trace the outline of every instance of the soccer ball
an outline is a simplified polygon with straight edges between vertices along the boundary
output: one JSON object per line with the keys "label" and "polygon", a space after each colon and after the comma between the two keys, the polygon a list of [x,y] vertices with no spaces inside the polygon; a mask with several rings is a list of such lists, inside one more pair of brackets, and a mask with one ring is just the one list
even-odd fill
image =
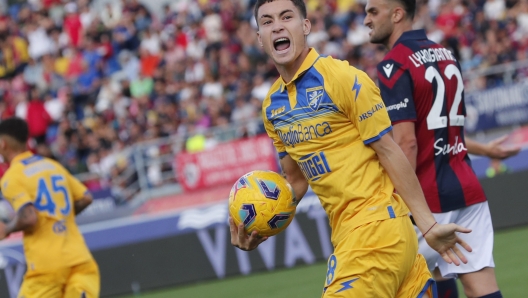
{"label": "soccer ball", "polygon": [[284,230],[291,222],[295,214],[297,204],[293,192],[291,185],[278,173],[270,171],[252,171],[239,178],[232,188],[229,197],[229,213],[237,226],[243,221],[247,233],[250,234],[255,230],[259,232],[259,236],[272,236],[277,234]]}

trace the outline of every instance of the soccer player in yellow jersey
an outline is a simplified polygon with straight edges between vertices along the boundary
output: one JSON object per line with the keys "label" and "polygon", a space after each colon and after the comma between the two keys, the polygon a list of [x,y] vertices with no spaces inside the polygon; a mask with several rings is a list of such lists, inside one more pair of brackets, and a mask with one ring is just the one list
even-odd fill
{"label": "soccer player in yellow jersey", "polygon": [[0,240],[17,231],[24,231],[23,243],[27,266],[27,270],[18,297],[23,298],[94,298],[99,297],[100,283],[99,270],[75,222],[75,217],[92,202],[92,198],[83,185],[58,163],[50,159],[35,155],[25,149],[28,136],[28,126],[24,120],[17,118],[10,118],[0,122],[0,154],[11,164],[0,182],[0,186],[3,195],[16,211],[15,219],[6,224],[0,222]]}
{"label": "soccer player in yellow jersey", "polygon": [[[471,252],[470,247],[454,233],[471,231],[454,224],[437,224],[428,207],[416,175],[402,151],[392,138],[391,123],[377,87],[365,73],[352,67],[346,62],[320,55],[306,45],[306,38],[310,31],[310,22],[306,17],[306,8],[302,0],[258,0],[255,6],[255,16],[259,30],[257,34],[259,42],[265,51],[272,59],[281,76],[273,85],[263,103],[262,112],[265,127],[279,153],[281,166],[298,199],[302,198],[310,185],[319,198],[328,216],[331,227],[334,252],[329,258],[323,297],[388,297],[433,297],[435,286],[423,257],[417,253],[418,245],[416,236],[408,214],[410,210],[427,241],[448,262],[458,263],[467,261],[456,243]],[[243,250],[252,250],[267,238],[259,238],[256,231],[247,236],[243,223],[237,227],[230,218],[231,243]]]}

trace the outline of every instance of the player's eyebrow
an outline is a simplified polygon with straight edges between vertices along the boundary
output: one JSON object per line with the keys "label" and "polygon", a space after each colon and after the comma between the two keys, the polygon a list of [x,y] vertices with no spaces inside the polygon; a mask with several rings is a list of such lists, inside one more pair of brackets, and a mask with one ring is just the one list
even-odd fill
{"label": "player's eyebrow", "polygon": [[[279,14],[279,17],[282,16],[287,13],[292,12],[293,14],[293,10],[289,9],[287,9],[283,11]],[[264,14],[259,18],[263,19],[261,18],[272,18],[272,16],[268,14]]]}
{"label": "player's eyebrow", "polygon": [[367,9],[366,12],[368,13],[372,13],[376,11],[376,7],[371,7]]}

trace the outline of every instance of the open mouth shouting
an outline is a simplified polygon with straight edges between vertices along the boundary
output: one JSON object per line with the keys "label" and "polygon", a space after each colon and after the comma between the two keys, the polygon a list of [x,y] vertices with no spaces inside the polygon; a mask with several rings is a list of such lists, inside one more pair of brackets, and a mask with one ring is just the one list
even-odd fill
{"label": "open mouth shouting", "polygon": [[287,52],[289,49],[291,44],[289,39],[285,37],[280,37],[282,38],[275,39],[273,43],[275,51],[280,54]]}

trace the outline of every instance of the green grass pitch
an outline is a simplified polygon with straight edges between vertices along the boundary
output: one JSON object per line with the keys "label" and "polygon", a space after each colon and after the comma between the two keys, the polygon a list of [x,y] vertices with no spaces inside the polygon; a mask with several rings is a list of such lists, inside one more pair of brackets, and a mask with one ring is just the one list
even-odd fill
{"label": "green grass pitch", "polygon": [[[216,298],[267,298],[271,297],[278,298],[303,297],[308,298],[319,298],[321,293],[326,271],[326,263],[313,265],[253,274],[248,276],[228,278],[223,280],[211,281],[175,288],[146,293],[134,296],[126,296],[121,298],[133,298],[137,297],[148,298],[197,298],[201,297]],[[496,271],[499,285],[504,297],[515,298],[526,298],[528,294],[528,258],[526,254],[528,243],[528,227],[496,232],[494,254],[497,267]],[[465,296],[461,292],[461,298]]]}

